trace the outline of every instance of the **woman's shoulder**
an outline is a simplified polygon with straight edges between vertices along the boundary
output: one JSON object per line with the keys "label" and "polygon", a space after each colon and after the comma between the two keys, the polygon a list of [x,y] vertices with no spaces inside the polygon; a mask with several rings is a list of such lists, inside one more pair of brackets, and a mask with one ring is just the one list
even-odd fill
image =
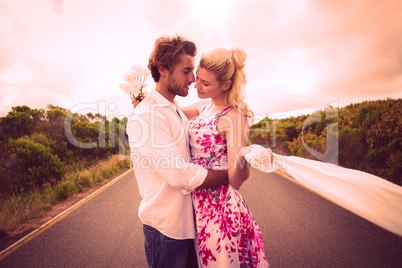
{"label": "woman's shoulder", "polygon": [[219,116],[218,117],[218,124],[219,129],[226,128],[230,128],[234,126],[238,126],[239,124],[243,125],[247,120],[247,116],[241,113],[236,107],[231,106],[222,110]]}
{"label": "woman's shoulder", "polygon": [[241,113],[236,107],[230,106],[222,110],[222,115],[225,115],[230,118],[234,120],[240,120],[247,119],[247,116]]}

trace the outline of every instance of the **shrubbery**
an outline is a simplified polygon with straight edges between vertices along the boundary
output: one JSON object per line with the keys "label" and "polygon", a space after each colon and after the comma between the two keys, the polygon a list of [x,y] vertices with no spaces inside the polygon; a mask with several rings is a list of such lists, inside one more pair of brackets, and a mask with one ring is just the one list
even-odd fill
{"label": "shrubbery", "polygon": [[35,188],[27,192],[22,191],[3,200],[0,204],[0,236],[7,235],[7,231],[21,224],[28,222],[32,219],[40,216],[48,210],[55,204],[100,182],[110,178],[122,171],[126,170],[130,165],[131,162],[128,154],[122,159],[115,155],[107,159],[101,161],[97,164],[78,172],[71,172],[59,181],[53,184],[46,183],[40,188]]}
{"label": "shrubbery", "polygon": [[[277,120],[265,118],[251,127],[250,142],[270,146],[276,153],[284,155],[293,155],[318,160],[306,149],[309,148],[319,153],[325,153],[329,135],[337,135],[338,153],[334,155],[337,159],[340,166],[368,172],[381,177],[402,186],[402,138],[402,99],[385,99],[387,100],[367,101],[356,104],[352,104],[340,109],[331,107],[326,110],[316,112],[310,115],[304,115]],[[331,126],[338,127],[332,130]]]}
{"label": "shrubbery", "polygon": [[[114,117],[110,122],[100,114],[94,115],[90,113],[86,115],[78,114],[73,114],[69,111],[60,107],[49,105],[46,110],[39,109],[32,109],[27,106],[21,106],[13,107],[6,117],[0,118],[0,199],[4,199],[22,192],[27,192],[37,189],[42,189],[45,184],[56,185],[65,176],[72,172],[81,170],[95,164],[100,160],[105,159],[115,154],[127,151],[126,145],[125,126],[128,118],[119,119]],[[95,145],[89,149],[84,146],[77,146],[71,142],[71,137],[78,143],[82,145],[90,144]],[[115,171],[107,170],[108,175]],[[66,133],[70,133],[70,139]]]}

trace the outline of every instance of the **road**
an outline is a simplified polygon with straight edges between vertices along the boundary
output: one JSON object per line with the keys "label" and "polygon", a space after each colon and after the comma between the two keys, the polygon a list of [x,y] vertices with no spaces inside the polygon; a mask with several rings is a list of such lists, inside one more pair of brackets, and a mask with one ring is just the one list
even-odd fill
{"label": "road", "polygon": [[[275,174],[264,174],[253,170],[250,179],[243,185],[241,192],[262,230],[266,254],[271,267],[402,267],[402,239],[316,195],[292,182]],[[146,267],[145,257],[143,249],[143,237],[141,223],[137,216],[137,210],[140,200],[133,171],[77,208],[4,258],[0,260],[0,267]]]}

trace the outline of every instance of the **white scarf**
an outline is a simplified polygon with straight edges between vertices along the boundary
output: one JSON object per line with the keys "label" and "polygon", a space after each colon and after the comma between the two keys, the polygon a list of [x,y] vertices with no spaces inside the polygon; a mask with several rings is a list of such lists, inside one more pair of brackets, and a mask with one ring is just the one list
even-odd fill
{"label": "white scarf", "polygon": [[246,154],[245,158],[253,167],[260,171],[268,173],[276,170],[281,167],[296,180],[304,186],[340,206],[397,235],[402,237],[402,187],[387,181],[381,178],[365,172],[345,168],[331,164],[307,159],[294,156],[285,156],[274,154],[274,160],[272,166],[267,150],[261,146],[252,145],[251,152]]}

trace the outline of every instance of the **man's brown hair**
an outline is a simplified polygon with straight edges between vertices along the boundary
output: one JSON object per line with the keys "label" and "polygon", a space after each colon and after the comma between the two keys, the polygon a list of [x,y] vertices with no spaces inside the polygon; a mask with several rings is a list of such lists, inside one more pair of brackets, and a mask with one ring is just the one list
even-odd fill
{"label": "man's brown hair", "polygon": [[148,67],[155,82],[158,82],[160,78],[160,74],[157,67],[163,67],[172,72],[176,64],[179,63],[180,56],[184,54],[187,55],[196,56],[197,50],[195,43],[191,41],[185,39],[179,35],[174,36],[176,37],[162,37],[158,38],[155,42],[154,48],[149,59]]}

